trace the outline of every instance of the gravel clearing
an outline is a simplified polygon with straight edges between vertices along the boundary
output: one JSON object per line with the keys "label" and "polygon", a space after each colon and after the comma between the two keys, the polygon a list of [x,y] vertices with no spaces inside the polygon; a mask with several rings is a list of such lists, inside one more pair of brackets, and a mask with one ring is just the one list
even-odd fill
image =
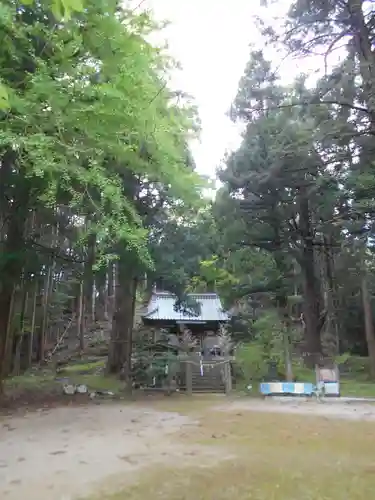
{"label": "gravel clearing", "polygon": [[352,420],[375,420],[375,405],[373,401],[365,402],[361,401],[357,403],[351,398],[337,398],[331,399],[327,398],[321,402],[314,400],[308,400],[303,398],[283,397],[278,398],[272,398],[264,400],[259,400],[251,398],[237,400],[225,405],[221,405],[217,410],[224,411],[240,411],[238,410],[249,411],[283,413],[325,417],[330,418]]}
{"label": "gravel clearing", "polygon": [[[197,463],[197,455],[200,463],[220,460],[215,447],[179,444],[178,439],[173,439],[173,434],[198,423],[188,417],[172,412],[158,411],[136,405],[105,404],[79,407],[66,407],[29,413],[22,417],[4,418],[0,419],[0,498],[6,500],[73,500],[104,491],[108,493],[117,491],[136,477],[134,473],[154,463],[179,464]],[[263,400],[243,398],[226,400],[224,404],[213,403],[211,409],[228,412],[246,411],[284,413],[354,420],[375,420],[375,405],[365,403],[326,401],[321,403],[290,398]]]}
{"label": "gravel clearing", "polygon": [[108,405],[71,408],[58,408],[48,411],[33,412],[23,417],[4,419],[0,420],[0,498],[6,500],[71,500],[100,491],[104,481],[106,492],[119,485],[126,475],[152,463],[166,461],[180,454],[185,454],[185,450],[173,445],[168,435],[188,425],[195,425],[188,418],[174,413],[167,413],[123,405]]}

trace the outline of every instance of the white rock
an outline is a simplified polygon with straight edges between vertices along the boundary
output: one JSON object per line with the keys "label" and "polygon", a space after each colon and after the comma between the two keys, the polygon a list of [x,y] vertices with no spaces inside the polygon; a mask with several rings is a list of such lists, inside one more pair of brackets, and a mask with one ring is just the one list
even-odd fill
{"label": "white rock", "polygon": [[75,386],[70,384],[65,384],[63,387],[63,393],[67,395],[71,395],[75,394],[76,390]]}
{"label": "white rock", "polygon": [[86,394],[88,391],[88,389],[86,385],[82,384],[76,386],[76,392],[80,394]]}

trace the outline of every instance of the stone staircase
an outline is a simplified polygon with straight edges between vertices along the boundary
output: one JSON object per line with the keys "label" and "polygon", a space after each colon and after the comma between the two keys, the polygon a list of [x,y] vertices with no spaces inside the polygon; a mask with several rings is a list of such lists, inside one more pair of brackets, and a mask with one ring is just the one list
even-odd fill
{"label": "stone staircase", "polygon": [[[201,393],[205,392],[216,393],[225,393],[225,386],[223,376],[223,363],[218,360],[203,361],[203,372],[202,374],[201,369],[198,356],[191,365],[192,377],[192,389],[193,393]],[[182,387],[186,389],[185,373],[182,373]]]}
{"label": "stone staircase", "polygon": [[223,365],[221,364],[216,366],[214,365],[203,365],[203,375],[201,374],[200,367],[193,365],[192,373],[193,381],[192,383],[193,387],[193,392],[225,392],[225,388],[222,371],[223,371]]}

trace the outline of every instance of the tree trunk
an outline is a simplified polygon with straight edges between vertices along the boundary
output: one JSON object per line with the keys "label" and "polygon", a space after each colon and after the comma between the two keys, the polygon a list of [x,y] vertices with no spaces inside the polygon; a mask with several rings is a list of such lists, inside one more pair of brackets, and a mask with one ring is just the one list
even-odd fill
{"label": "tree trunk", "polygon": [[321,331],[321,341],[323,354],[331,359],[335,356],[339,354],[339,338],[336,305],[336,288],[334,280],[334,265],[332,253],[333,253],[333,237],[323,237],[323,245],[321,248],[321,266],[322,270],[321,277],[324,306],[326,313],[325,323]]}
{"label": "tree trunk", "polygon": [[277,300],[278,309],[281,320],[283,327],[283,333],[282,331],[283,339],[284,358],[285,368],[285,376],[287,381],[292,382],[294,377],[293,376],[292,358],[291,351],[291,338],[290,334],[291,328],[291,324],[289,312],[288,307],[288,300],[287,295],[282,295],[280,294]]}
{"label": "tree trunk", "polygon": [[96,319],[96,310],[97,292],[95,280],[95,278],[93,281],[93,286],[92,288],[90,309],[91,317],[91,322],[94,323],[95,323]]}
{"label": "tree trunk", "polygon": [[[2,264],[0,267],[0,377],[0,393],[2,390],[2,382],[4,378],[8,373],[10,366],[10,360],[6,358],[13,350],[8,348],[12,345],[12,338],[13,333],[12,322],[12,315],[15,287],[20,282],[23,265],[24,255],[24,233],[28,212],[27,208],[29,199],[29,195],[27,183],[20,185],[19,189],[15,188],[9,194],[12,198],[12,203],[8,202],[8,220],[6,230],[6,239],[3,245],[3,253]],[[1,168],[2,172],[2,181],[6,182],[8,176],[12,170],[13,163],[15,159],[15,151],[8,154],[3,155]]]}
{"label": "tree trunk", "polygon": [[[13,323],[14,302],[15,298],[15,287],[13,285],[11,295],[9,298],[9,303],[6,304],[8,321],[5,328],[5,332],[4,345],[1,360],[2,360],[1,371],[1,379],[0,383],[9,375],[11,368],[12,363],[13,341],[14,336]],[[2,305],[0,301],[0,309]]]}
{"label": "tree trunk", "polygon": [[28,343],[27,364],[27,368],[30,368],[32,364],[34,339],[36,323],[37,298],[38,296],[39,283],[37,278],[35,278],[35,286],[33,294],[32,313],[31,322],[31,326],[28,338]]}
{"label": "tree trunk", "polygon": [[321,350],[320,337],[320,294],[315,269],[314,235],[312,230],[311,217],[308,199],[304,191],[301,187],[301,193],[299,197],[299,205],[300,219],[299,223],[303,248],[301,254],[299,261],[303,278],[303,305],[305,328],[305,350],[307,354],[306,361],[310,358],[311,364],[315,364],[315,358],[319,355]]}
{"label": "tree trunk", "polygon": [[[48,340],[49,319],[50,319],[48,312],[54,290],[54,283],[56,267],[56,260],[53,256],[49,265],[46,278],[44,292],[43,309],[42,324],[40,332],[39,359],[41,362],[45,359]],[[59,242],[59,228],[57,224],[52,227],[52,231],[51,238],[53,247],[57,246]]]}
{"label": "tree trunk", "polygon": [[361,282],[362,298],[363,307],[365,323],[365,332],[369,358],[370,360],[370,369],[371,377],[375,380],[375,337],[372,312],[372,307],[370,294],[368,288],[367,277],[367,273],[365,270],[363,273]]}
{"label": "tree trunk", "polygon": [[84,351],[85,347],[84,334],[84,286],[83,279],[81,279],[80,284],[79,290],[78,307],[77,320],[76,318],[77,324],[77,336],[79,340],[79,346],[81,351]]}
{"label": "tree trunk", "polygon": [[46,277],[45,278],[43,294],[43,311],[42,322],[40,330],[39,341],[39,345],[38,360],[43,363],[46,353],[47,336],[48,320],[48,309],[50,301],[50,295],[52,275],[52,268],[51,264],[48,268]]}
{"label": "tree trunk", "polygon": [[107,368],[109,373],[118,373],[123,372],[127,387],[131,390],[131,365],[132,343],[132,338],[136,292],[136,280],[134,270],[123,262],[117,262],[117,272],[115,298],[115,311],[113,320],[110,345]]}
{"label": "tree trunk", "polygon": [[101,321],[108,320],[107,303],[107,293],[106,286],[102,284],[103,285],[96,286],[97,295],[96,299],[95,308],[95,316],[96,320]]}
{"label": "tree trunk", "polygon": [[[21,371],[21,359],[22,349],[24,341],[25,335],[25,319],[27,314],[28,296],[28,292],[29,291],[25,290],[22,297],[21,312],[19,328],[19,331],[16,332],[16,345],[14,357],[13,370],[13,374],[16,376],[20,375]],[[25,286],[25,283],[23,279],[23,286]]]}
{"label": "tree trunk", "polygon": [[289,382],[292,382],[294,378],[293,371],[292,361],[291,350],[291,346],[289,332],[289,327],[287,326],[284,333],[283,338],[284,349],[285,369],[286,380]]}
{"label": "tree trunk", "polygon": [[115,273],[116,275],[117,264],[111,261],[108,266],[107,277],[107,294],[105,302],[105,317],[107,321],[112,322],[115,308],[115,296],[116,282],[116,278]]}
{"label": "tree trunk", "polygon": [[[284,280],[284,278],[290,270],[282,247],[280,233],[280,227],[276,222],[273,227],[274,235],[274,243],[278,250],[274,254],[275,263],[280,277],[277,289],[276,300],[277,309],[283,326],[283,342],[285,366],[285,375],[288,382],[293,380],[292,360],[291,351],[291,338],[290,334],[291,326],[290,316],[288,306],[288,290]],[[277,221],[276,216],[274,221]]]}
{"label": "tree trunk", "polygon": [[95,287],[94,270],[95,258],[96,234],[90,234],[88,238],[87,247],[88,255],[87,260],[84,267],[84,317],[90,320],[91,324],[95,322]]}

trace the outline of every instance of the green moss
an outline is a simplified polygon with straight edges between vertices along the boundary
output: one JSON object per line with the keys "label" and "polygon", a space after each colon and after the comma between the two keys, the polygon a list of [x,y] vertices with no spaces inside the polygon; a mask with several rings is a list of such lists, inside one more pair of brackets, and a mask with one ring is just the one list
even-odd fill
{"label": "green moss", "polygon": [[[61,387],[62,383],[59,379],[66,378],[71,384],[84,384],[88,386],[89,391],[109,391],[118,394],[124,391],[124,383],[114,376],[106,376],[103,374],[89,373],[94,369],[93,366],[97,369],[103,366],[103,361],[96,363],[75,365],[68,367],[69,369],[57,374],[53,371],[31,372],[18,376],[7,379],[5,383],[5,389],[8,394],[15,393],[20,393],[30,391],[44,392],[59,391]],[[85,374],[85,367],[87,367],[87,371]]]}
{"label": "green moss", "polygon": [[125,387],[124,382],[113,376],[105,376],[101,374],[87,374],[85,375],[79,374],[69,377],[69,381],[74,384],[86,384],[90,391],[110,391],[116,394],[123,392]]}
{"label": "green moss", "polygon": [[104,368],[106,363],[106,359],[104,359],[93,362],[79,363],[66,366],[59,370],[59,374],[67,374],[65,375],[74,374],[83,374],[92,372]]}
{"label": "green moss", "polygon": [[55,384],[55,374],[51,371],[41,373],[39,372],[28,372],[19,376],[9,377],[5,382],[5,390],[16,390],[39,389],[37,388],[43,389],[51,387]]}
{"label": "green moss", "polygon": [[343,396],[360,397],[375,397],[375,382],[364,382],[359,380],[349,379],[343,379],[340,383],[340,389],[342,397]]}

